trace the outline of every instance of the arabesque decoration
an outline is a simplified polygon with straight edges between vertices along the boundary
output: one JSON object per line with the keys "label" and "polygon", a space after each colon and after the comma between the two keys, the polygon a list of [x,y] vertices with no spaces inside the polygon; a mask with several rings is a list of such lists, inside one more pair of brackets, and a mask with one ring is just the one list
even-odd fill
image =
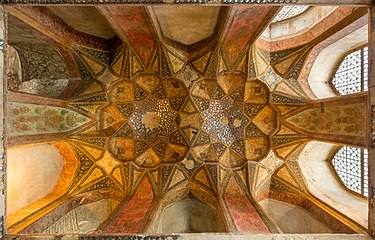
{"label": "arabesque decoration", "polygon": [[[31,212],[18,212],[21,217],[8,228],[9,233],[31,233],[47,231],[53,218],[58,219],[70,208],[76,207],[87,198],[94,202],[97,193],[103,199],[116,199],[119,205],[109,218],[99,227],[99,231],[111,233],[126,233],[145,232],[154,218],[158,218],[164,208],[175,201],[193,197],[226,215],[228,227],[240,233],[273,233],[277,229],[256,203],[255,198],[283,192],[309,199],[314,199],[308,192],[297,160],[307,142],[314,140],[324,140],[345,143],[343,136],[355,136],[349,143],[366,145],[366,126],[359,124],[358,117],[366,114],[367,96],[356,96],[344,101],[321,102],[308,100],[298,79],[306,58],[314,44],[306,43],[295,48],[272,51],[255,42],[276,11],[278,7],[243,5],[233,7],[222,37],[222,42],[196,52],[184,54],[157,39],[146,9],[142,6],[104,6],[99,9],[122,39],[108,49],[102,46],[106,41],[99,42],[96,50],[95,39],[86,39],[79,41],[62,41],[73,58],[82,78],[70,82],[69,88],[72,92],[69,98],[53,101],[46,97],[12,92],[7,104],[7,131],[9,144],[19,145],[41,141],[46,142],[60,142],[69,146],[79,162],[61,198],[51,200],[49,207]],[[20,7],[14,14],[20,17],[24,16]],[[32,7],[24,10],[32,15]],[[37,14],[42,14],[47,10],[39,9]],[[41,24],[35,27],[40,30],[45,25]],[[84,46],[86,41],[90,42],[89,46]]]}

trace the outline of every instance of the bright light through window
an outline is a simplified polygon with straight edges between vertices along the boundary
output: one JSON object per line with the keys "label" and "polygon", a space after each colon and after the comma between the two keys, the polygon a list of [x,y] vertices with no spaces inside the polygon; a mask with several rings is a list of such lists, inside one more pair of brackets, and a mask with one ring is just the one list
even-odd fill
{"label": "bright light through window", "polygon": [[367,149],[357,148],[348,146],[344,146],[337,152],[332,160],[333,167],[344,185],[351,190],[367,197],[368,195],[368,153]]}
{"label": "bright light through window", "polygon": [[345,95],[359,92],[368,90],[368,47],[364,47],[353,52],[347,55],[341,63],[335,75],[332,80],[332,84],[340,95]]}
{"label": "bright light through window", "polygon": [[277,22],[291,18],[300,14],[307,10],[308,6],[284,6],[279,12],[273,20],[272,22]]}

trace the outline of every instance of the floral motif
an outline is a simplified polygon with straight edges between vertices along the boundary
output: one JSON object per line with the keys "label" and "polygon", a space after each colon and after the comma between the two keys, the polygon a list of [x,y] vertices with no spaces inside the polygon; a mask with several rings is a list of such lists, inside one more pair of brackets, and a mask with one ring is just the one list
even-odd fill
{"label": "floral motif", "polygon": [[75,129],[85,123],[89,121],[89,119],[73,111],[63,108],[47,106],[42,106],[33,104],[17,103],[9,103],[8,106],[9,117],[8,126],[8,133],[12,136],[28,135],[37,134],[50,133],[67,132]]}

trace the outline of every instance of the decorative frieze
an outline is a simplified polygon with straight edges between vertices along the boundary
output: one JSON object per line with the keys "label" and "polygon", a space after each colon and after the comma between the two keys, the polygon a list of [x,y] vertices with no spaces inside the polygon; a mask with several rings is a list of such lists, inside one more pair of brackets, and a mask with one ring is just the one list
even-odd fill
{"label": "decorative frieze", "polygon": [[39,240],[53,240],[57,239],[62,240],[202,240],[206,239],[239,240],[307,240],[368,240],[372,239],[367,235],[349,234],[266,234],[268,235],[260,234],[253,235],[249,234],[244,235],[226,234],[204,233],[202,234],[193,234],[171,235],[138,235],[116,236],[99,236],[101,235],[89,236],[70,235],[62,236],[48,236],[44,235],[34,236],[7,236],[3,239],[10,240],[30,240],[34,239]]}
{"label": "decorative frieze", "polygon": [[39,5],[46,4],[286,4],[297,3],[299,0],[2,0],[1,3],[4,4],[35,4]]}

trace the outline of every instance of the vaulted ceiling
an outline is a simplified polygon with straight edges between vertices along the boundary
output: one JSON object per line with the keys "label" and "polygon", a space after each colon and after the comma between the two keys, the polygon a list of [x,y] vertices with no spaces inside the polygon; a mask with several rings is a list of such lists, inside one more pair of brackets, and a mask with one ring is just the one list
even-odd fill
{"label": "vaulted ceiling", "polygon": [[[339,7],[308,32],[307,37],[286,39],[273,42],[260,37],[280,8],[268,5],[200,6],[108,6],[93,7],[9,7],[8,41],[17,51],[20,65],[13,56],[9,69],[21,69],[8,76],[8,111],[7,122],[9,147],[45,142],[55,145],[60,151],[68,168],[61,172],[59,188],[52,194],[11,214],[7,225],[10,232],[32,233],[46,231],[48,219],[62,217],[70,208],[56,210],[58,205],[62,206],[72,199],[89,202],[97,200],[99,192],[102,198],[111,198],[121,203],[101,227],[101,231],[112,233],[140,232],[155,228],[152,224],[159,219],[163,207],[191,196],[227,216],[226,231],[260,233],[278,232],[277,228],[255,201],[268,194],[296,202],[300,200],[317,201],[308,191],[297,161],[304,146],[311,140],[320,140],[364,146],[367,142],[365,126],[361,124],[359,116],[366,117],[367,96],[357,96],[352,99],[326,101],[322,112],[322,102],[314,101],[305,78],[311,68],[307,63],[314,60],[315,47],[336,34],[347,34],[350,23],[362,24],[361,20],[366,13],[363,8]],[[336,221],[336,229],[351,233],[360,229],[356,223]],[[333,208],[327,214],[331,216],[337,214]],[[46,207],[53,202],[56,207]]]}

